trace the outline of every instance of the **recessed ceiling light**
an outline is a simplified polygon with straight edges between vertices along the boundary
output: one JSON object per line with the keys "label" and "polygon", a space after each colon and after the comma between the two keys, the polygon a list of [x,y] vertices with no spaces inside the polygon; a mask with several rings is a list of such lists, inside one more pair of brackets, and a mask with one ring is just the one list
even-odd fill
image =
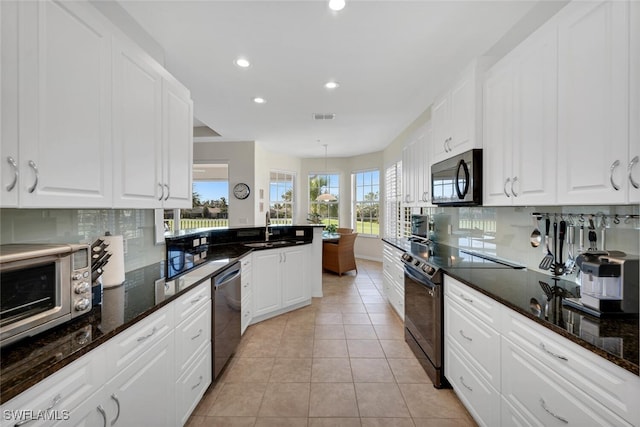
{"label": "recessed ceiling light", "polygon": [[246,68],[250,66],[250,62],[245,58],[240,57],[235,60],[235,64],[240,67],[242,68]]}
{"label": "recessed ceiling light", "polygon": [[338,11],[342,10],[345,6],[345,0],[329,0],[329,8],[334,11]]}
{"label": "recessed ceiling light", "polygon": [[255,97],[254,99],[253,97],[253,102],[258,104],[262,104],[266,103],[266,100],[264,98],[260,97]]}
{"label": "recessed ceiling light", "polygon": [[325,88],[330,89],[335,89],[339,87],[341,85],[337,82],[334,81],[330,81],[324,84]]}

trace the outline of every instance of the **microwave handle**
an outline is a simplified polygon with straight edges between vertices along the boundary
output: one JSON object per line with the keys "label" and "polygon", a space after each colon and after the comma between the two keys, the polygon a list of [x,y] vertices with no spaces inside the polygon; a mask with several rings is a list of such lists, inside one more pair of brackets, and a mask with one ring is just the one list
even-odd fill
{"label": "microwave handle", "polygon": [[[469,189],[469,170],[467,165],[465,161],[461,159],[458,164],[456,171],[455,189],[459,199],[464,199]],[[461,167],[463,169],[465,176],[465,183],[463,191],[460,188],[459,182],[460,180],[460,171]]]}

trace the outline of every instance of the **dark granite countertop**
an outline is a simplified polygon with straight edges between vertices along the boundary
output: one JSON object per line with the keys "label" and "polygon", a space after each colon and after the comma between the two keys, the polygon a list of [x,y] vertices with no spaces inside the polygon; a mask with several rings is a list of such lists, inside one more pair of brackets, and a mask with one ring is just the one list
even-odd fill
{"label": "dark granite countertop", "polygon": [[[564,298],[579,297],[580,288],[575,282],[556,278],[533,270],[505,268],[458,268],[440,265],[446,274],[468,285],[478,291],[592,352],[639,376],[639,316],[604,318],[598,318],[561,304]],[[385,238],[384,241],[405,252],[412,252],[412,244],[406,239],[391,239]],[[539,304],[541,310],[536,309],[535,303]]]}

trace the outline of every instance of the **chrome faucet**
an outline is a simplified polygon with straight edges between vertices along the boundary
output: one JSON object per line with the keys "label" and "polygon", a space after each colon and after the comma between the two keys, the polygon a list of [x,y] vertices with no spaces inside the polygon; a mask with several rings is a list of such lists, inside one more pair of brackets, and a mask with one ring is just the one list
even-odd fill
{"label": "chrome faucet", "polygon": [[271,211],[267,210],[266,214],[266,218],[265,237],[265,241],[269,241],[269,239],[270,233],[269,228],[271,224],[270,217],[270,212]]}

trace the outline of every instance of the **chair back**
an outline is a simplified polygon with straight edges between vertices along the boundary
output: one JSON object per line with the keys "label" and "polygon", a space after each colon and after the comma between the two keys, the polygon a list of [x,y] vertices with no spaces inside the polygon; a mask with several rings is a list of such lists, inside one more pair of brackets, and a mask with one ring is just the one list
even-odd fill
{"label": "chair back", "polygon": [[350,233],[346,234],[341,234],[338,243],[340,250],[348,250],[349,248],[353,248],[355,240],[358,234],[359,233]]}
{"label": "chair back", "polygon": [[349,234],[353,232],[353,229],[351,228],[337,228],[337,231],[335,231],[339,234]]}

